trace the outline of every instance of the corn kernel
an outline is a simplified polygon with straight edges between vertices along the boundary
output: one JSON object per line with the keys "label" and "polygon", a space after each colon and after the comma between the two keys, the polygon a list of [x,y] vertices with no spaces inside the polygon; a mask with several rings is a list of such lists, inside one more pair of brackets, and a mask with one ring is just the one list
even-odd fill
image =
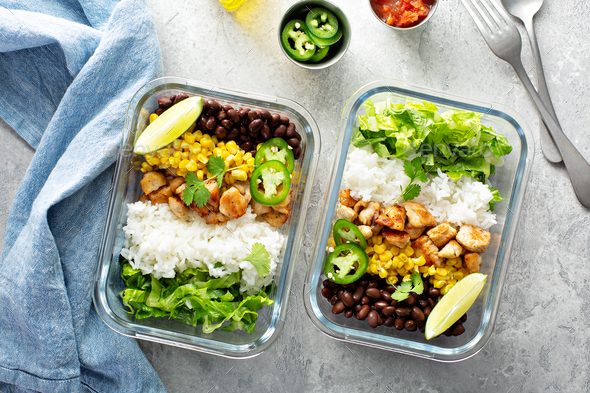
{"label": "corn kernel", "polygon": [[180,148],[180,147],[182,143],[182,141],[178,139],[177,139],[173,141],[173,145],[174,149],[176,149]]}
{"label": "corn kernel", "polygon": [[200,153],[202,149],[200,143],[196,142],[192,144],[191,144],[189,148],[189,151],[194,154],[196,154]]}
{"label": "corn kernel", "polygon": [[404,268],[408,270],[412,270],[414,268],[414,264],[412,260],[408,260],[404,265]]}
{"label": "corn kernel", "polygon": [[453,277],[458,281],[464,278],[466,276],[461,272],[460,271],[455,273],[454,273]]}
{"label": "corn kernel", "polygon": [[243,151],[237,151],[239,152],[235,153],[234,161],[237,166],[238,166],[242,165],[243,161],[243,156],[245,155],[241,152]]}
{"label": "corn kernel", "polygon": [[374,249],[370,246],[368,246],[365,250],[366,254],[369,256],[370,256],[374,253]]}
{"label": "corn kernel", "polygon": [[426,266],[420,266],[418,269],[420,273],[424,273],[423,274],[428,272],[428,267]]}
{"label": "corn kernel", "polygon": [[203,170],[197,170],[196,175],[199,180],[203,180],[204,178],[204,174]]}
{"label": "corn kernel", "polygon": [[226,148],[231,154],[236,155],[238,152],[238,147],[235,141],[231,140],[233,141],[228,141],[225,146],[226,146]]}
{"label": "corn kernel", "polygon": [[183,160],[181,160],[179,164],[179,169],[186,169],[186,167],[189,162],[189,160],[185,159]]}
{"label": "corn kernel", "polygon": [[193,160],[189,160],[189,162],[186,166],[186,168],[188,171],[193,172],[197,170],[197,163]]}
{"label": "corn kernel", "polygon": [[422,266],[424,266],[426,262],[424,256],[420,256],[419,258],[413,258],[414,264],[421,267]]}
{"label": "corn kernel", "polygon": [[379,271],[379,277],[383,279],[387,277],[388,276],[388,272],[383,268],[382,267]]}
{"label": "corn kernel", "polygon": [[413,249],[409,244],[404,250],[405,255],[409,257],[413,255],[414,254],[414,250]]}
{"label": "corn kernel", "polygon": [[194,135],[190,132],[187,131],[183,136],[183,137],[187,143],[191,144],[195,143],[196,139]]}
{"label": "corn kernel", "polygon": [[405,263],[409,260],[408,256],[404,253],[399,253],[401,254],[397,257],[404,263]]}
{"label": "corn kernel", "polygon": [[202,148],[206,148],[208,149],[212,148],[213,144],[213,142],[209,139],[205,139],[205,137],[203,137],[200,142]]}
{"label": "corn kernel", "polygon": [[160,158],[160,162],[161,166],[163,164],[167,164],[169,157],[165,156],[164,156]]}
{"label": "corn kernel", "polygon": [[196,122],[192,124],[187,131],[187,132],[192,133],[196,127]]}
{"label": "corn kernel", "polygon": [[403,276],[405,276],[407,274],[407,270],[402,268],[397,268],[396,270],[398,274],[398,275]]}
{"label": "corn kernel", "polygon": [[442,276],[446,276],[448,272],[447,271],[445,268],[437,268],[436,270],[439,275]]}
{"label": "corn kernel", "polygon": [[436,274],[436,267],[434,266],[430,266],[428,270],[428,274],[432,276],[435,274]]}
{"label": "corn kernel", "polygon": [[409,274],[407,274],[403,277],[402,282],[406,282],[411,281],[411,278]]}
{"label": "corn kernel", "polygon": [[252,158],[252,156],[250,152],[246,152],[248,153],[243,154],[243,159],[247,161],[248,159]]}
{"label": "corn kernel", "polygon": [[384,266],[385,269],[390,269],[392,265],[393,262],[394,261],[390,260],[386,262]]}
{"label": "corn kernel", "polygon": [[380,245],[382,244],[382,240],[383,240],[382,236],[378,236],[380,235],[377,236],[373,236],[373,243],[376,244]]}
{"label": "corn kernel", "polygon": [[177,175],[184,177],[188,172],[186,169],[178,169],[177,171]]}
{"label": "corn kernel", "polygon": [[377,242],[375,246],[373,248],[377,254],[381,254],[385,252],[386,248],[385,245],[381,244],[381,242]]}
{"label": "corn kernel", "polygon": [[390,249],[391,252],[393,256],[398,256],[400,253],[400,249],[397,247],[392,245]]}
{"label": "corn kernel", "polygon": [[216,145],[218,148],[224,148],[225,146],[225,142],[223,141],[218,142]]}
{"label": "corn kernel", "polygon": [[152,166],[156,166],[160,164],[160,159],[156,157],[151,157],[147,159],[147,162]]}
{"label": "corn kernel", "polygon": [[378,254],[374,254],[371,258],[371,262],[376,263],[380,262],[379,261]]}
{"label": "corn kernel", "polygon": [[375,263],[371,263],[369,266],[370,272],[374,274],[377,274],[378,270],[377,264]]}
{"label": "corn kernel", "polygon": [[203,135],[201,131],[199,130],[198,130],[192,134],[195,136],[196,141],[200,141],[202,139]]}
{"label": "corn kernel", "polygon": [[444,281],[434,279],[433,284],[435,288],[439,289],[443,287],[445,283],[444,282]]}
{"label": "corn kernel", "polygon": [[255,159],[251,157],[252,158],[249,158],[246,160],[246,164],[250,166],[255,164]]}
{"label": "corn kernel", "polygon": [[206,164],[207,164],[208,160],[208,159],[203,153],[199,153],[198,155],[198,159],[201,163]]}
{"label": "corn kernel", "polygon": [[211,138],[211,139],[213,143],[213,144],[217,145],[218,141],[219,142],[216,136],[214,134]]}
{"label": "corn kernel", "polygon": [[238,181],[244,181],[248,180],[248,176],[246,172],[240,169],[236,169],[238,170],[232,170],[231,173],[233,178]]}
{"label": "corn kernel", "polygon": [[149,122],[150,124],[159,117],[158,116],[158,115],[154,113],[153,113],[151,114],[150,114],[149,118]]}
{"label": "corn kernel", "polygon": [[221,156],[225,161],[229,155],[230,157],[230,152],[225,149],[223,149],[221,153]]}
{"label": "corn kernel", "polygon": [[451,285],[452,286],[456,284],[457,282],[457,280],[456,279],[452,279],[452,280],[447,281],[447,285]]}
{"label": "corn kernel", "polygon": [[169,160],[170,165],[174,168],[177,168],[180,161],[181,160],[177,157],[170,157]]}
{"label": "corn kernel", "polygon": [[261,149],[259,148],[264,144],[260,143],[256,146],[256,150],[257,150]]}
{"label": "corn kernel", "polygon": [[448,291],[454,286],[449,284],[445,286],[440,290],[440,292],[442,295],[446,295],[448,292]]}
{"label": "corn kernel", "polygon": [[221,148],[217,147],[213,149],[213,155],[215,156],[219,156],[217,157],[221,156],[222,150]]}

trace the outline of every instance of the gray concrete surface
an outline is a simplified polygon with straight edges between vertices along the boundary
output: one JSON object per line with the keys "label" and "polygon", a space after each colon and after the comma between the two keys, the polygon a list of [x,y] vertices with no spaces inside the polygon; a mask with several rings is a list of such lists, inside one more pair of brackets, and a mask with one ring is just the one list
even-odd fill
{"label": "gray concrete surface", "polygon": [[[590,215],[575,198],[563,166],[546,162],[536,141],[537,150],[494,333],[482,351],[470,359],[456,364],[443,364],[399,354],[338,342],[323,335],[308,320],[302,304],[302,290],[309,250],[298,262],[290,306],[294,306],[281,337],[268,351],[251,360],[236,361],[148,342],[139,343],[170,392],[513,392],[590,392],[590,313],[589,261]],[[181,76],[228,88],[285,97],[299,102],[311,112],[322,131],[323,152],[304,241],[306,246],[311,245],[328,173],[324,168],[331,162],[341,112],[347,98],[359,87],[376,79],[391,78],[484,101],[504,103],[522,114],[537,136],[539,116],[510,66],[495,57],[489,50],[459,0],[444,0],[426,29],[416,32],[395,33],[376,22],[365,0],[338,0],[351,22],[353,34],[349,52],[336,66],[316,72],[300,69],[286,59],[277,45],[277,22],[294,0],[251,0],[234,14],[225,13],[215,0],[176,0],[172,2],[149,0],[155,15],[167,75]],[[579,1],[564,2],[547,0],[535,21],[550,92],[563,129],[586,158],[590,161],[590,79],[589,2]],[[0,230],[3,235],[8,205],[31,156],[31,150],[1,121],[0,134],[4,143],[0,149],[0,171],[9,175],[0,198]],[[530,51],[526,43],[522,60],[534,81]]]}

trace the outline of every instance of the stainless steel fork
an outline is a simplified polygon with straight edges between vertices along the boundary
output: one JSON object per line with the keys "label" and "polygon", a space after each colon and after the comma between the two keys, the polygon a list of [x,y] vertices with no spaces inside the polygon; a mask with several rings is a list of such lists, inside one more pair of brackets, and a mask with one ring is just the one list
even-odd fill
{"label": "stainless steel fork", "polygon": [[524,68],[520,57],[521,53],[521,37],[515,25],[510,19],[504,8],[493,0],[461,0],[468,11],[489,47],[495,55],[509,63],[513,68],[533,100],[554,140],[562,156],[577,198],[584,207],[590,209],[590,165],[573,145],[563,132],[558,122],[549,112],[531,82]]}

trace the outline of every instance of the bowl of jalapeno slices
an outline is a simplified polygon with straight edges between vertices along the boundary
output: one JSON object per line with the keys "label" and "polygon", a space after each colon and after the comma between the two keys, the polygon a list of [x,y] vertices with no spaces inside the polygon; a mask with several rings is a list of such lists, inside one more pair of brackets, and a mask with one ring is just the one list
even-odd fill
{"label": "bowl of jalapeno slices", "polygon": [[350,42],[350,25],[344,13],[336,6],[330,2],[323,0],[301,0],[288,9],[281,21],[279,32],[279,42],[282,50],[289,60],[301,67],[309,69],[324,69],[334,64],[345,54]]}

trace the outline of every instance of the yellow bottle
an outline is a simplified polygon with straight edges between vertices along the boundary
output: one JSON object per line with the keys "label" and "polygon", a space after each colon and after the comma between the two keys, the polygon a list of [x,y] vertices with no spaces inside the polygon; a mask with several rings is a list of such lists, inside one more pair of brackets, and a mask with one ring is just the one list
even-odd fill
{"label": "yellow bottle", "polygon": [[230,12],[234,11],[247,1],[248,0],[219,0],[222,5],[226,10]]}

